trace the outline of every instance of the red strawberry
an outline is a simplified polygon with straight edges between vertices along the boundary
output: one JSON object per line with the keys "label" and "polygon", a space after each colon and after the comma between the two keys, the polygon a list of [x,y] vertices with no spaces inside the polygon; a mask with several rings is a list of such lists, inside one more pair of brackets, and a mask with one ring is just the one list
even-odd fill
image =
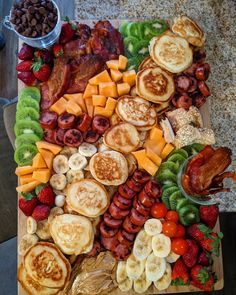
{"label": "red strawberry", "polygon": [[200,214],[200,218],[202,222],[206,224],[206,225],[212,229],[213,229],[217,221],[219,214],[219,209],[217,205],[213,205],[209,206],[200,206],[199,212]]}
{"label": "red strawberry", "polygon": [[33,211],[32,216],[36,221],[40,221],[48,218],[48,217],[50,213],[50,207],[46,205],[37,205]]}
{"label": "red strawberry", "polygon": [[194,240],[188,239],[186,239],[186,241],[188,244],[188,252],[183,255],[182,256],[183,261],[187,267],[192,268],[197,262],[199,248],[197,244]]}
{"label": "red strawberry", "polygon": [[172,284],[176,286],[182,285],[186,285],[189,284],[189,276],[187,267],[186,267],[181,258],[179,258],[175,263],[172,272]]}
{"label": "red strawberry", "polygon": [[36,206],[38,201],[37,197],[30,193],[22,193],[22,195],[23,197],[19,199],[18,204],[19,207],[26,216],[31,216],[33,211],[34,210]]}
{"label": "red strawberry", "polygon": [[41,57],[44,63],[51,65],[53,64],[53,58],[52,54],[49,50],[45,49],[43,49],[35,51],[34,55],[37,61],[40,57]]}
{"label": "red strawberry", "polygon": [[212,264],[212,259],[210,253],[204,252],[205,251],[201,252],[198,258],[198,262],[197,263],[204,266],[208,266]]}
{"label": "red strawberry", "polygon": [[48,64],[43,63],[42,58],[39,58],[39,60],[33,64],[33,73],[36,78],[41,81],[46,81],[48,80],[51,73],[51,69]]}
{"label": "red strawberry", "polygon": [[61,30],[60,36],[59,39],[59,43],[64,44],[71,40],[73,37],[76,31],[77,27],[75,24],[71,23],[68,17],[66,17],[66,19],[67,23],[63,24]]}
{"label": "red strawberry", "polygon": [[187,230],[187,233],[190,237],[199,242],[203,240],[205,236],[211,233],[211,231],[208,227],[203,224],[194,224],[190,226],[189,226]]}
{"label": "red strawberry", "polygon": [[34,56],[34,49],[30,46],[26,44],[23,44],[23,45],[20,50],[18,54],[18,58],[22,60],[31,60]]}
{"label": "red strawberry", "polygon": [[214,278],[213,274],[208,271],[207,268],[200,265],[195,265],[191,270],[191,277],[192,279],[191,284],[197,287],[202,290],[207,291],[212,291],[214,288]]}
{"label": "red strawberry", "polygon": [[55,57],[57,57],[62,56],[64,52],[63,53],[63,48],[61,44],[55,44],[53,47],[53,52]]}
{"label": "red strawberry", "polygon": [[49,206],[53,206],[55,202],[55,192],[54,194],[53,190],[51,186],[45,186],[47,187],[43,187],[38,194],[37,197],[42,204],[45,204]]}
{"label": "red strawberry", "polygon": [[211,234],[210,234],[202,241],[200,243],[203,249],[207,251],[216,255],[217,256],[219,256],[220,252],[219,250],[220,248],[220,241],[223,237],[223,234],[221,232],[217,233],[212,232]]}
{"label": "red strawberry", "polygon": [[33,73],[29,71],[25,72],[22,72],[18,73],[17,77],[27,85],[30,86],[32,86],[36,84],[36,79]]}
{"label": "red strawberry", "polygon": [[19,63],[16,67],[16,70],[20,72],[26,72],[31,71],[31,68],[33,64],[33,62],[29,60],[25,61],[23,61]]}

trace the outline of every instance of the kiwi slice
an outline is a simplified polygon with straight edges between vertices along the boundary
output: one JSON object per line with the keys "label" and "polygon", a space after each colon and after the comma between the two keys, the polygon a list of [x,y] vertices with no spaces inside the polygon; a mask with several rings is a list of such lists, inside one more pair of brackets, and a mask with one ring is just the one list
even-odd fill
{"label": "kiwi slice", "polygon": [[191,224],[195,223],[199,223],[200,221],[199,212],[198,208],[193,205],[188,205],[183,207],[178,211],[179,215],[180,221],[184,226],[189,226]]}
{"label": "kiwi slice", "polygon": [[168,210],[170,210],[170,206],[169,197],[168,195],[165,195],[161,197],[162,203],[164,203],[164,204]]}
{"label": "kiwi slice", "polygon": [[24,120],[29,120],[38,121],[39,119],[39,112],[37,112],[34,108],[30,107],[24,107],[26,108],[19,109],[16,113],[16,121],[22,120],[26,119]]}
{"label": "kiwi slice", "polygon": [[168,162],[173,162],[177,164],[179,166],[183,164],[185,161],[187,159],[182,156],[183,155],[177,154],[176,153],[174,154],[168,158]]}
{"label": "kiwi slice", "polygon": [[188,152],[185,150],[181,148],[181,149],[174,150],[170,155],[171,156],[175,154],[179,154],[180,155],[186,159],[189,157]]}
{"label": "kiwi slice", "polygon": [[20,135],[16,138],[15,143],[15,147],[17,148],[24,144],[33,144],[38,141],[40,141],[40,139],[37,135],[33,134],[23,134],[21,135]]}
{"label": "kiwi slice", "polygon": [[38,113],[39,111],[39,102],[38,102],[29,96],[27,97],[25,97],[19,100],[17,104],[17,111],[20,110],[24,109],[26,107],[30,107],[34,108]]}
{"label": "kiwi slice", "polygon": [[174,192],[179,191],[179,188],[176,186],[174,184],[174,187],[172,183],[171,186],[165,189],[163,189],[162,197],[160,198],[162,198],[162,202],[165,204],[168,209],[170,209],[170,204],[169,199],[170,195]]}
{"label": "kiwi slice", "polygon": [[35,87],[33,87],[27,86],[29,87],[24,87],[21,91],[19,95],[19,100],[21,100],[21,99],[29,96],[39,102],[41,97],[39,88]]}
{"label": "kiwi slice", "polygon": [[205,145],[197,143],[195,143],[184,147],[183,150],[184,148],[185,152],[186,150],[189,156],[199,153],[205,146]]}
{"label": "kiwi slice", "polygon": [[167,171],[164,171],[160,173],[158,173],[157,178],[156,176],[158,182],[162,185],[163,184],[174,184],[172,185],[176,184],[177,180],[176,179],[176,175],[171,172],[166,170]]}
{"label": "kiwi slice", "polygon": [[170,204],[170,208],[173,210],[176,210],[178,200],[183,199],[184,197],[182,193],[180,192],[182,191],[177,191],[173,192],[170,196],[169,200]]}
{"label": "kiwi slice", "polygon": [[34,157],[37,153],[38,151],[35,145],[29,144],[24,144],[16,149],[14,155],[14,159],[16,163],[20,166],[31,165]]}
{"label": "kiwi slice", "polygon": [[34,121],[25,120],[21,120],[15,123],[14,130],[16,137],[23,134],[33,134],[37,135],[40,139],[43,137],[43,130],[38,122]]}
{"label": "kiwi slice", "polygon": [[[162,191],[164,191],[169,188],[174,186],[172,185],[174,184],[164,184],[162,187]],[[176,187],[175,185],[174,187]]]}
{"label": "kiwi slice", "polygon": [[178,172],[178,166],[177,164],[173,162],[168,161],[162,164],[161,165],[158,172],[160,173],[165,171],[169,171],[175,174],[179,173]]}
{"label": "kiwi slice", "polygon": [[189,200],[185,198],[177,200],[176,212],[177,211],[178,211],[183,207],[190,204]]}

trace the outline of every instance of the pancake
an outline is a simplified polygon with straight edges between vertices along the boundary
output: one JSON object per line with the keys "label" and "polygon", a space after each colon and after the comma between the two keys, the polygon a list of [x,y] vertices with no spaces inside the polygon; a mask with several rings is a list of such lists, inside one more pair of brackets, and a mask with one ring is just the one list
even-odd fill
{"label": "pancake", "polygon": [[84,253],[84,249],[90,245],[93,238],[94,233],[93,232],[93,228],[92,224],[89,219],[83,216],[68,214],[64,214],[55,217],[52,221],[50,225],[50,232],[55,243],[60,249],[64,254],[73,255],[73,254],[78,255]]}
{"label": "pancake", "polygon": [[118,100],[116,108],[116,112],[120,118],[124,121],[133,125],[139,130],[143,131],[151,129],[156,123],[157,117],[155,109],[151,105],[148,101],[138,96],[134,97],[126,95],[122,96]]}
{"label": "pancake", "polygon": [[180,17],[174,19],[174,23],[172,27],[172,31],[180,36],[184,38],[191,44],[198,47],[202,47],[204,45],[205,39],[205,35],[201,28],[193,20],[186,16],[178,16]]}
{"label": "pancake", "polygon": [[[84,179],[74,183],[69,186],[67,193],[66,201],[71,209],[84,216],[93,218],[97,217],[101,215],[105,212],[109,205],[110,199],[107,192],[105,188],[95,180],[89,179]],[[94,155],[101,154],[99,153]],[[92,158],[90,161],[91,162]]]}
{"label": "pancake", "polygon": [[143,70],[144,69],[157,67],[157,65],[150,56],[149,56],[145,58],[139,66],[139,71]]}
{"label": "pancake", "polygon": [[193,53],[191,48],[186,40],[182,37],[178,36],[174,34],[170,31],[166,31],[166,32],[157,37],[154,37],[150,42],[149,49],[151,57],[157,65],[166,70],[172,73],[179,73],[183,71],[189,67],[192,63],[193,59]]}
{"label": "pancake", "polygon": [[104,144],[116,151],[118,151],[126,154],[136,150],[139,145],[140,140],[139,139],[139,135],[137,129],[132,125],[128,123],[123,122],[113,126],[108,129],[104,135]]}
{"label": "pancake", "polygon": [[168,73],[159,67],[157,67],[153,68],[143,69],[144,70],[138,72],[136,79],[136,90],[138,95],[152,102],[157,103],[161,103],[166,101],[174,94],[175,90],[174,81],[172,75]]}
{"label": "pancake", "polygon": [[133,156],[134,155],[130,153],[130,154],[125,155],[126,161],[127,159],[128,169],[128,175],[131,176],[135,171],[137,167],[137,163],[136,158]]}
{"label": "pancake", "polygon": [[43,286],[50,288],[63,288],[67,282],[70,276],[71,270],[71,265],[62,253],[55,244],[46,242],[39,242],[32,246],[27,252],[24,257],[23,264],[24,262],[25,269],[29,276],[33,278],[37,283]]}
{"label": "pancake", "polygon": [[18,275],[17,273],[18,280],[20,283],[22,287],[27,293],[27,294],[34,295],[54,295],[59,293],[60,289],[52,288],[45,287],[37,283],[26,271],[23,265],[24,264],[21,264],[18,269]]}
{"label": "pancake", "polygon": [[90,169],[91,173],[96,180],[105,185],[112,185],[117,186],[125,182],[128,176],[128,167],[127,162],[125,158],[121,153],[114,151],[103,151],[105,152],[100,152],[96,154],[91,158],[90,163]]}

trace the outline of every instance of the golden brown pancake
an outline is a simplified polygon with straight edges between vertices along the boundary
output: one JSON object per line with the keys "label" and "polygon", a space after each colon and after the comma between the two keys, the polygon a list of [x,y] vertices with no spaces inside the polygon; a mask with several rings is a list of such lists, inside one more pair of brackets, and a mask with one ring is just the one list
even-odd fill
{"label": "golden brown pancake", "polygon": [[150,56],[149,56],[145,58],[139,66],[139,71],[144,70],[142,69],[153,68],[157,67],[157,65]]}

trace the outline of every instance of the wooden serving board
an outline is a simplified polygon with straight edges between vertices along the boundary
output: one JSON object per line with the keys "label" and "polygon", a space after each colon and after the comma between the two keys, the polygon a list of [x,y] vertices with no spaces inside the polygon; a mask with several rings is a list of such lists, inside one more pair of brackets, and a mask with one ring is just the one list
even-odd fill
{"label": "wooden serving board", "polygon": [[[189,292],[198,292],[201,291],[193,286],[171,286],[167,289],[163,291],[159,291],[152,285],[148,290],[148,291],[142,294],[165,294]],[[218,278],[218,282],[215,285],[215,290],[219,290],[223,289],[224,285],[223,266],[222,251],[222,247],[220,250],[220,256],[214,258],[213,270],[214,270]],[[26,233],[26,217],[18,207],[18,226],[17,245],[21,239]],[[203,121],[204,126],[210,128],[211,126],[209,106],[207,101],[200,109],[202,115]],[[131,295],[138,294],[133,291],[125,292],[121,292],[118,288],[109,294],[116,295],[125,295],[123,294]],[[110,22],[114,25],[113,26],[118,28],[123,21],[119,20],[114,20]],[[18,282],[18,295],[26,295],[26,293]],[[85,20],[81,21],[81,22],[91,26],[97,21],[91,20]],[[24,85],[19,79],[18,82],[18,94]],[[215,229],[216,231],[220,231],[220,224],[218,219]],[[18,266],[22,261],[22,257],[17,254],[18,260]],[[19,41],[19,49],[21,46],[23,42]],[[61,295],[67,295],[63,292],[60,292]],[[19,199],[19,194],[18,197]]]}

